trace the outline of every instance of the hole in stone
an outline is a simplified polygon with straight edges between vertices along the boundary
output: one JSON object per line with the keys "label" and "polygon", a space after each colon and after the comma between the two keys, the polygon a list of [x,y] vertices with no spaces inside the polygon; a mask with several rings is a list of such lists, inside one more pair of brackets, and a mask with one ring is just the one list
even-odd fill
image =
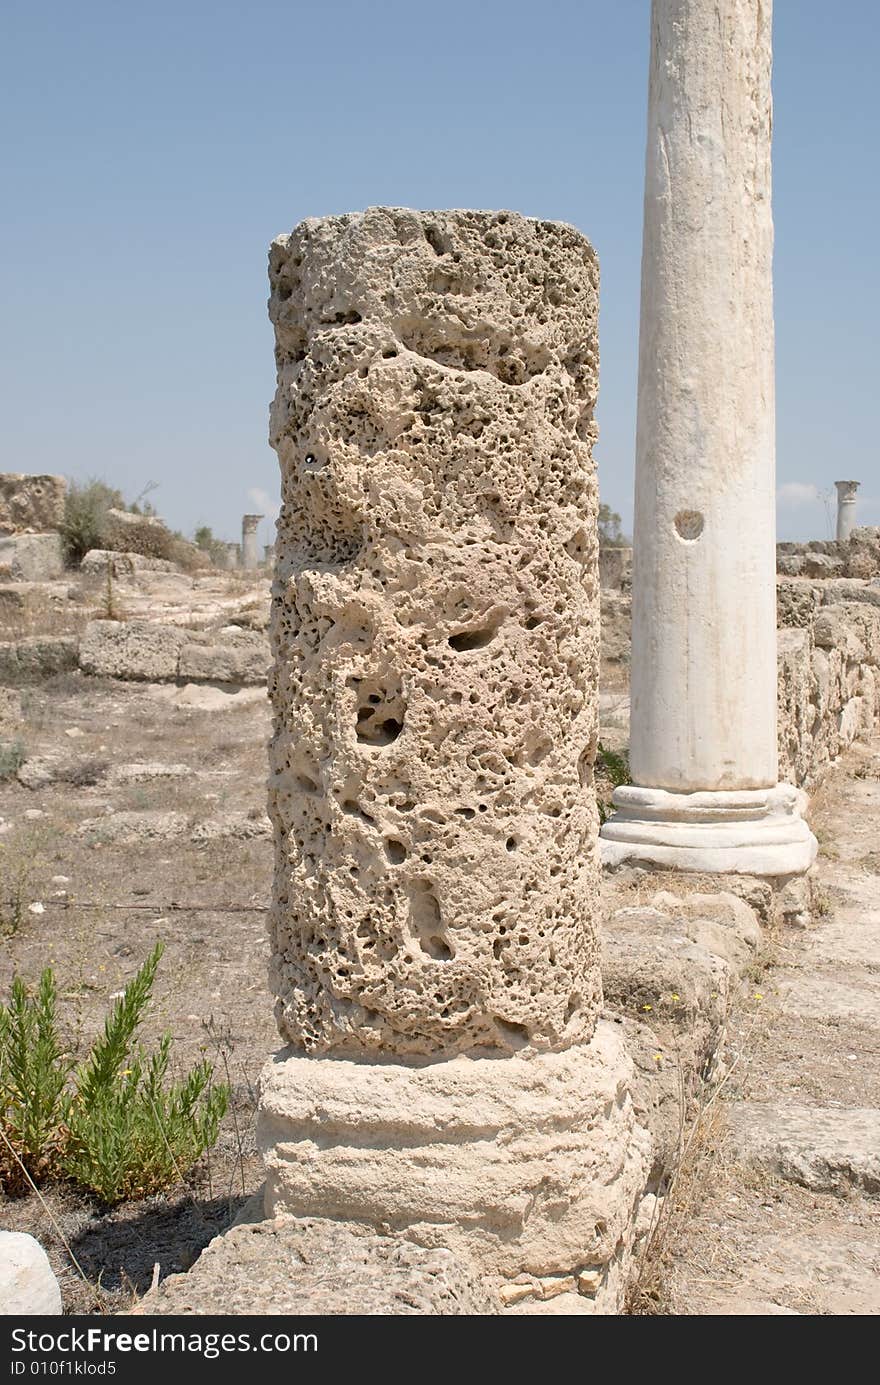
{"label": "hole in stone", "polygon": [[430,225],[425,228],[425,237],[437,256],[442,256],[445,252],[445,247],[442,240],[439,228],[433,225]]}
{"label": "hole in stone", "polygon": [[674,520],[674,525],[679,537],[688,542],[693,542],[701,536],[704,526],[704,517],[700,512],[693,510],[682,510],[677,513]]}
{"label": "hole in stone", "polygon": [[466,821],[472,820],[476,815],[475,810],[468,807],[460,807],[455,810],[457,814],[461,815]]}
{"label": "hole in stone", "polygon": [[442,915],[439,901],[433,891],[431,885],[423,881],[417,881],[410,892],[410,924],[423,952],[434,960],[447,961],[453,958],[453,951],[443,934]]}
{"label": "hole in stone", "polygon": [[496,1016],[494,1023],[511,1048],[522,1048],[528,1043],[529,1039],[528,1029],[525,1025],[504,1020]]}
{"label": "hole in stone", "polygon": [[341,807],[345,813],[359,818],[366,823],[370,825],[374,825],[375,819],[365,812],[355,800],[347,799],[342,802]]}
{"label": "hole in stone", "polygon": [[513,837],[509,837],[506,842],[506,849],[510,854],[516,851],[518,847],[518,841]]}
{"label": "hole in stone", "polygon": [[296,774],[296,781],[297,787],[305,793],[313,794],[318,791],[318,785],[313,779],[306,775],[302,774]]}
{"label": "hole in stone", "polygon": [[461,632],[449,637],[448,642],[451,648],[457,652],[465,652],[485,647],[491,642],[497,632],[497,627],[487,627],[482,629]]}
{"label": "hole in stone", "polygon": [[385,841],[385,848],[388,859],[392,864],[400,864],[406,859],[407,853],[406,849],[403,843],[397,839],[390,838]]}

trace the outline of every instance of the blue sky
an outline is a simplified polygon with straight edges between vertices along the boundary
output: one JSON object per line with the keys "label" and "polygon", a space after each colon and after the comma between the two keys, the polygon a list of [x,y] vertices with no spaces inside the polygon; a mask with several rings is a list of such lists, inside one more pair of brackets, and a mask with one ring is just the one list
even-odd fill
{"label": "blue sky", "polygon": [[[303,218],[381,204],[506,208],[574,223],[594,241],[602,267],[599,477],[602,495],[631,522],[649,0],[357,0],[276,0],[25,3],[7,0],[0,30],[0,108],[5,136],[0,262],[2,469],[104,476],[132,497],[155,480],[154,503],[172,524],[188,531],[201,521],[234,538],[242,511],[274,502],[277,468],[266,441],[268,404],[274,387],[271,331],[265,314],[267,242]],[[828,523],[820,495],[838,478],[862,479],[860,519],[880,524],[880,467],[877,436],[878,202],[876,73],[880,62],[880,6],[873,0],[775,0],[775,175],[779,537],[825,537]]]}

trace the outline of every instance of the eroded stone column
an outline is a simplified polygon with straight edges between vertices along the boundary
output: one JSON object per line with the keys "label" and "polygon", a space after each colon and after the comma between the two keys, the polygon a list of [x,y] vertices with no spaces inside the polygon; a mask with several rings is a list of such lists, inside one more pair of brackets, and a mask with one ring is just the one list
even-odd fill
{"label": "eroded stone column", "polygon": [[644,1167],[644,1135],[634,1123],[619,1028],[597,1022],[601,999],[596,933],[597,816],[592,781],[597,716],[598,586],[593,414],[597,384],[597,263],[589,242],[569,226],[481,212],[422,213],[378,207],[363,214],[307,221],[272,245],[270,267],[278,378],[270,432],[283,474],[272,621],[274,729],[269,803],[276,834],[271,977],[285,1049],[264,1076],[259,1137],[268,1165],[267,1207],[394,1227],[429,1245],[464,1245],[500,1274],[610,1263]]}
{"label": "eroded stone column", "polygon": [[603,854],[610,862],[633,857],[686,869],[786,874],[807,868],[816,844],[801,818],[803,795],[777,781],[774,467],[775,457],[771,180],[771,3],[767,0],[653,0],[643,258],[634,536],[631,734],[632,785],[615,792],[616,815],[603,827]]}
{"label": "eroded stone column", "polygon": [[264,516],[257,514],[247,514],[242,517],[242,542],[241,546],[242,560],[242,567],[246,570],[255,571],[260,565],[260,549],[258,527]]}
{"label": "eroded stone column", "polygon": [[835,481],[838,498],[836,532],[836,538],[838,542],[848,541],[855,523],[857,499],[857,492],[861,483],[857,481]]}

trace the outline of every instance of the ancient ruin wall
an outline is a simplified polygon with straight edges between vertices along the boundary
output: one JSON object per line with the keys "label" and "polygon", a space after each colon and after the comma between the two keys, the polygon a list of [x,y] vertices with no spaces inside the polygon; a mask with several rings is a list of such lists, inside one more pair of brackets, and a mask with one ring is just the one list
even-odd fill
{"label": "ancient ruin wall", "polygon": [[56,475],[40,474],[0,473],[0,535],[43,532],[56,530],[63,521],[66,490],[66,478]]}
{"label": "ancient ruin wall", "polygon": [[373,209],[363,214],[307,221],[272,245],[270,315],[275,326],[278,386],[270,425],[284,492],[272,617],[274,730],[269,798],[277,845],[271,976],[282,1035],[304,1050],[396,1055],[562,1048],[591,1036],[600,1000],[594,916],[596,811],[591,779],[596,733],[598,610],[593,412],[597,386],[597,262],[589,243],[571,227],[506,214]]}

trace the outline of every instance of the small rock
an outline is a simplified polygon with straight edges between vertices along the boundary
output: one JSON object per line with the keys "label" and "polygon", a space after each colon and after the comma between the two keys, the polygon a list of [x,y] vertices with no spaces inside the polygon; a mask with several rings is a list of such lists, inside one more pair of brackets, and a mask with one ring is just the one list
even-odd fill
{"label": "small rock", "polygon": [[13,1316],[37,1315],[41,1316],[62,1314],[62,1303],[60,1289],[45,1252],[39,1243],[31,1236],[23,1233],[0,1230],[0,1315]]}
{"label": "small rock", "polygon": [[541,1297],[545,1300],[554,1298],[561,1294],[577,1292],[577,1283],[573,1275],[543,1277],[538,1280],[541,1291]]}
{"label": "small rock", "polygon": [[602,1268],[585,1268],[578,1273],[577,1280],[577,1287],[580,1294],[592,1297],[597,1294],[603,1283],[604,1275]]}
{"label": "small rock", "polygon": [[70,728],[66,728],[64,734],[69,738],[74,739],[83,737],[85,734],[79,727],[71,727]]}
{"label": "small rock", "polygon": [[70,877],[61,874],[51,877],[51,883],[58,886],[66,885],[70,883]]}
{"label": "small rock", "polygon": [[508,1283],[500,1287],[498,1294],[501,1301],[505,1306],[523,1301],[535,1294],[535,1286],[530,1283]]}
{"label": "small rock", "polygon": [[42,915],[45,911],[45,907],[42,902],[36,901],[38,902],[31,903],[28,907],[28,912],[37,916]]}
{"label": "small rock", "polygon": [[28,821],[35,821],[44,818],[46,815],[43,810],[35,809],[26,809],[23,814],[23,818]]}

